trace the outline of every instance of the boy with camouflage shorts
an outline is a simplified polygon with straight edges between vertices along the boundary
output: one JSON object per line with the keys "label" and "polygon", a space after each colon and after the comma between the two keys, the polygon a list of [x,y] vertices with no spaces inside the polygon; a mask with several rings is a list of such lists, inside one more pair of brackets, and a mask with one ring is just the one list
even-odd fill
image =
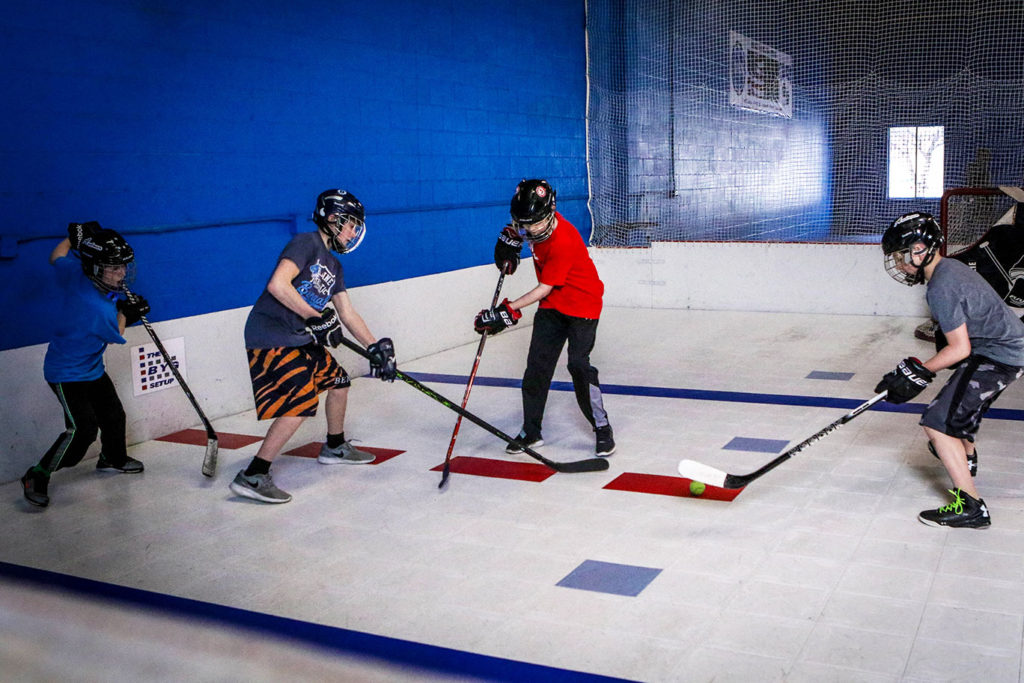
{"label": "boy with camouflage shorts", "polygon": [[930,451],[939,458],[954,483],[952,504],[919,513],[919,521],[934,526],[985,528],[992,524],[988,509],[971,480],[977,471],[977,455],[974,443],[983,415],[1007,387],[1024,373],[1024,325],[982,277],[959,261],[943,257],[939,252],[943,238],[937,222],[927,213],[909,213],[895,220],[881,240],[889,275],[907,286],[927,282],[926,299],[940,330],[936,355],[923,363],[914,357],[906,358],[876,386],[877,393],[887,389],[889,402],[901,403],[916,397],[935,377],[936,372],[950,367],[955,372],[925,410],[920,422],[928,438]]}

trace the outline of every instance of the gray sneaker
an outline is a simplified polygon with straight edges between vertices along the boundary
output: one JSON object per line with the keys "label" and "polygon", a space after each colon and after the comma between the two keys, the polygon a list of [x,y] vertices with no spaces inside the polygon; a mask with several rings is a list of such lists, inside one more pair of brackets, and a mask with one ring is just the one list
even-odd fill
{"label": "gray sneaker", "polygon": [[237,495],[268,503],[286,503],[291,500],[292,496],[276,487],[269,473],[249,476],[245,475],[244,470],[240,470],[228,488]]}
{"label": "gray sneaker", "polygon": [[352,445],[351,441],[345,441],[338,448],[331,449],[324,443],[317,459],[320,464],[367,464],[371,463],[375,460],[376,456],[368,452],[359,449]]}

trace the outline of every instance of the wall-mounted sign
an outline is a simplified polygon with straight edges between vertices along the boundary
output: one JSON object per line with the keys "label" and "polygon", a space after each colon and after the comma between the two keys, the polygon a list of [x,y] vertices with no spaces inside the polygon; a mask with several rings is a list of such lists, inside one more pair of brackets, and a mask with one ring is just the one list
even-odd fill
{"label": "wall-mounted sign", "polygon": [[793,96],[791,77],[793,60],[789,56],[771,47],[730,30],[729,79],[730,87],[729,104],[741,108],[788,118],[792,118]]}
{"label": "wall-mounted sign", "polygon": [[[147,343],[131,347],[130,361],[133,384],[134,396],[140,396],[153,393],[178,384],[164,357],[154,344]],[[161,340],[164,346],[182,377],[188,381],[185,359],[184,337]]]}

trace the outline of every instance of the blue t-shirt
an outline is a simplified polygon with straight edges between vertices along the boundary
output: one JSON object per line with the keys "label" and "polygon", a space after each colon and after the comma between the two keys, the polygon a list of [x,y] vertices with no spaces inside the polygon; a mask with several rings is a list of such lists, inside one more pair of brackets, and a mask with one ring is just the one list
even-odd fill
{"label": "blue t-shirt", "polygon": [[945,258],[937,264],[927,285],[926,297],[932,314],[945,334],[966,323],[973,354],[977,354],[1010,366],[1024,367],[1024,323],[1011,310],[988,282],[968,266],[952,258]]}
{"label": "blue t-shirt", "polygon": [[109,343],[127,343],[119,330],[115,298],[101,293],[85,275],[78,257],[66,256],[55,261],[53,265],[62,296],[57,306],[57,326],[48,346],[44,361],[44,376],[47,382],[55,383],[96,380],[104,374],[103,353]]}
{"label": "blue t-shirt", "polygon": [[[342,268],[337,258],[324,244],[319,232],[299,233],[289,242],[281,253],[278,260],[289,259],[300,269],[298,275],[292,280],[292,284],[308,304],[317,311],[321,311],[328,305],[335,294],[345,290]],[[244,334],[246,349],[258,349],[303,346],[313,342],[311,335],[305,328],[304,318],[292,311],[275,298],[268,290],[264,289],[247,318]]]}

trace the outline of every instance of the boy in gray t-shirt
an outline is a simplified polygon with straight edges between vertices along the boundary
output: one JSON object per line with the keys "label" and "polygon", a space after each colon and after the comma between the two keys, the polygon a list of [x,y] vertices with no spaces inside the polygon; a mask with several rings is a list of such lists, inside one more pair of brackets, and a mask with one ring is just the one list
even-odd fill
{"label": "boy in gray t-shirt", "polygon": [[917,396],[934,378],[937,371],[954,367],[952,376],[924,412],[920,421],[928,438],[930,450],[940,459],[954,483],[953,502],[936,510],[925,510],[918,515],[921,522],[935,526],[983,528],[991,524],[990,514],[973,483],[977,462],[974,441],[983,415],[1006,387],[1024,373],[1024,322],[1020,321],[982,277],[961,262],[941,257],[942,233],[932,215],[914,212],[900,217],[887,229],[882,241],[888,274],[907,286],[927,282],[927,302],[945,339],[934,356],[924,362],[912,357],[905,359],[876,386],[877,393],[887,389],[889,402],[903,403]]}
{"label": "boy in gray t-shirt", "polygon": [[359,342],[367,346],[373,375],[392,382],[397,372],[393,342],[388,338],[376,339],[352,304],[344,284],[341,265],[333,253],[351,253],[365,236],[365,209],[356,197],[345,190],[326,190],[318,196],[313,216],[318,232],[297,234],[284,248],[267,285],[248,316],[244,332],[257,418],[273,420],[259,449],[247,467],[239,471],[229,487],[235,494],[268,503],[287,503],[292,496],[275,485],[270,473],[271,464],[305,419],[317,414],[320,394],[326,392],[327,436],[317,459],[322,464],[366,464],[374,461],[375,456],[352,445],[345,437],[344,428],[350,378],[345,370],[324,347],[341,344],[343,324]]}

